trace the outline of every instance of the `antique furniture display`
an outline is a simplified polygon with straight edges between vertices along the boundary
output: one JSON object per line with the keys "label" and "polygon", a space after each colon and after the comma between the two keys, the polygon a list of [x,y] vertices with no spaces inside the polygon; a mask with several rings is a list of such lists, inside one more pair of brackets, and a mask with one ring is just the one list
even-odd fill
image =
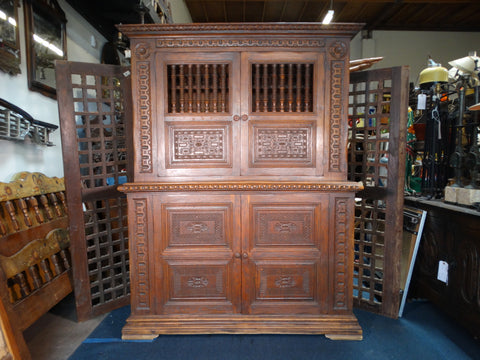
{"label": "antique furniture display", "polygon": [[132,25],[118,26],[130,38],[132,53],[132,91],[134,111],[134,181],[120,186],[128,197],[131,278],[131,314],[122,332],[125,339],[153,338],[161,334],[242,333],[295,333],[324,334],[333,339],[361,339],[362,331],[352,311],[352,293],[354,194],[362,185],[347,181],[346,126],[350,38],[362,27],[357,24],[337,24],[326,26],[311,23],[233,24]]}
{"label": "antique furniture display", "polygon": [[2,330],[7,344],[14,359],[30,359],[31,356],[23,336],[24,331],[72,291],[71,279],[70,244],[68,232],[68,220],[63,179],[48,177],[40,173],[21,172],[17,174],[10,183],[0,183],[0,310]]}

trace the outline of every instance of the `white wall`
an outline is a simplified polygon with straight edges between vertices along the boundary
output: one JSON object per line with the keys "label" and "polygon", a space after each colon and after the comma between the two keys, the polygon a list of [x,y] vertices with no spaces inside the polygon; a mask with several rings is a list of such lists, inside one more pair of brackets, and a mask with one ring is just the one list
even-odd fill
{"label": "white wall", "polygon": [[169,0],[172,13],[172,19],[174,23],[191,23],[192,21],[190,14],[184,0]]}
{"label": "white wall", "polygon": [[[40,145],[18,143],[7,140],[0,140],[0,182],[8,182],[16,172],[22,171],[41,172],[49,176],[63,177],[63,166],[61,150],[60,132],[58,128],[51,136],[51,141],[56,145],[51,147]],[[56,101],[40,94],[41,93],[29,91],[27,81],[26,57],[23,6],[19,11],[19,37],[21,49],[21,74],[14,77],[0,71],[0,97],[20,107],[32,115],[35,119],[49,123],[59,125],[58,109]],[[96,63],[100,62],[101,50],[106,39],[85,21],[63,0],[59,0],[59,4],[66,14],[67,20],[67,55],[69,60]],[[95,37],[98,45],[94,49],[90,44],[91,36]]]}
{"label": "white wall", "polygon": [[362,33],[357,34],[351,42],[351,59],[356,59],[372,57],[383,56],[383,60],[371,67],[371,69],[376,69],[404,65],[410,65],[410,82],[414,82],[415,86],[418,86],[418,75],[426,67],[429,54],[436,62],[449,69],[448,61],[467,56],[470,51],[476,51],[480,56],[480,32],[471,33],[463,32],[423,32],[401,31],[371,31],[371,39],[362,39]]}

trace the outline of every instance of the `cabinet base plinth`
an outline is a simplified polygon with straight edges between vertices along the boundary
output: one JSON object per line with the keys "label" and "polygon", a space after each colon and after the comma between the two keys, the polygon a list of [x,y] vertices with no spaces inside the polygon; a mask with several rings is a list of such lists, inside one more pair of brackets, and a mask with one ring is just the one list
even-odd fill
{"label": "cabinet base plinth", "polygon": [[199,334],[297,334],[324,335],[331,340],[362,340],[362,330],[354,315],[289,316],[258,316],[254,315],[244,316],[196,316],[192,317],[178,316],[138,316],[132,315],[127,319],[127,323],[122,330],[122,340],[136,340],[153,339],[159,335],[167,335],[182,334],[186,335]]}

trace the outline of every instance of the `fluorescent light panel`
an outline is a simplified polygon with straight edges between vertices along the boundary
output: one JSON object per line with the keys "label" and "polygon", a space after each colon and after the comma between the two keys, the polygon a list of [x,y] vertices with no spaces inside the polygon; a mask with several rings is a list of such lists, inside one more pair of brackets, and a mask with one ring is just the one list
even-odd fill
{"label": "fluorescent light panel", "polygon": [[325,25],[330,24],[331,20],[332,21],[334,13],[334,10],[328,10],[328,11],[323,20],[322,23],[323,24]]}

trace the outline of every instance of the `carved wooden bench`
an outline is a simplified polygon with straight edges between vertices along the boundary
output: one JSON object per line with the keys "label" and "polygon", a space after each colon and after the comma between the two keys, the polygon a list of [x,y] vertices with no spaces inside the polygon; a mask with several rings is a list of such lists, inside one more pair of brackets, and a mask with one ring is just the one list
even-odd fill
{"label": "carved wooden bench", "polygon": [[24,331],[61,300],[72,291],[67,209],[65,200],[63,179],[49,178],[42,174],[22,172],[17,174],[10,183],[0,183],[0,314],[5,340],[14,359],[31,359],[30,353],[23,336]]}

